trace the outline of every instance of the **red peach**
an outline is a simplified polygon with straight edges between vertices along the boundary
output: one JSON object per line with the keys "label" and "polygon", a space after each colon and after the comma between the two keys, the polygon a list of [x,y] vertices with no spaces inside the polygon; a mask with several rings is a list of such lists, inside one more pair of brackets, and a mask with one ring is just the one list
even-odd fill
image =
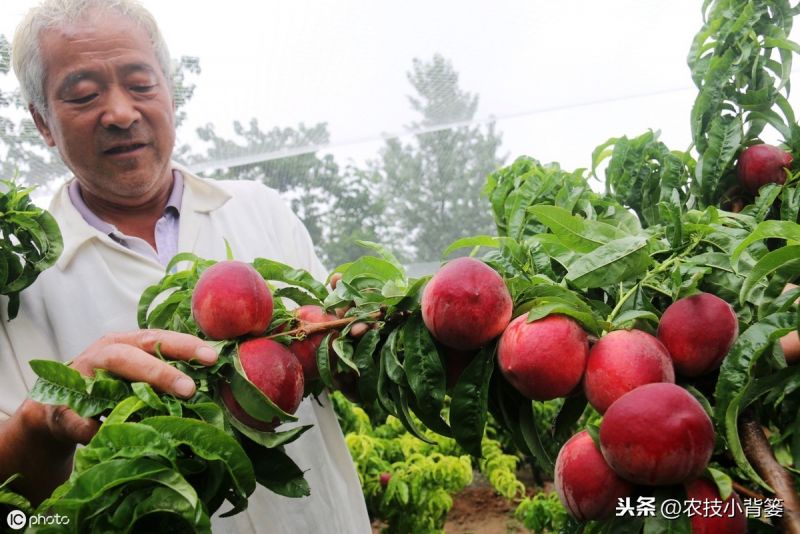
{"label": "red peach", "polygon": [[611,516],[614,512],[619,498],[630,496],[633,491],[633,484],[619,477],[608,465],[587,431],[581,431],[570,438],[562,447],[556,459],[554,481],[556,491],[562,503],[571,515],[580,521],[595,520]]}
{"label": "red peach", "polygon": [[230,385],[226,382],[220,382],[219,388],[220,396],[223,402],[232,415],[241,423],[251,428],[262,431],[267,432],[273,431],[278,423],[277,419],[272,422],[261,421],[253,417],[246,412],[236,400],[234,396]]}
{"label": "red peach", "polygon": [[246,377],[266,396],[276,405],[284,411],[291,414],[296,411],[302,399],[304,388],[303,368],[295,356],[283,345],[273,340],[265,338],[256,338],[241,343],[238,348],[238,357]]}
{"label": "red peach", "polygon": [[792,155],[780,148],[765,144],[757,144],[744,149],[737,160],[737,173],[741,184],[753,194],[757,193],[760,187],[769,183],[784,184],[787,177],[785,168],[789,166],[793,160]]}
{"label": "red peach", "polygon": [[697,513],[692,514],[691,519],[692,534],[743,534],[747,532],[747,520],[739,496],[733,491],[726,501],[722,501],[719,491],[714,483],[701,477],[685,484],[688,499],[700,502],[695,510]]}
{"label": "red peach", "polygon": [[[320,376],[316,359],[317,351],[328,332],[327,330],[309,335],[302,339],[292,341],[288,346],[289,350],[295,355],[301,364],[303,369],[305,379],[307,382],[318,379]],[[298,308],[294,312],[296,319],[309,323],[319,323],[332,321],[337,319],[335,315],[326,313],[322,307],[314,305],[305,305]],[[333,361],[333,352],[331,349],[330,353]]]}
{"label": "red peach", "polygon": [[504,281],[497,272],[484,263],[474,258],[464,257],[450,261],[436,273],[426,285],[421,300],[422,315],[424,323],[433,336],[444,345],[461,350],[473,350],[479,348],[500,335],[508,324],[512,313],[512,300]]}
{"label": "red peach", "polygon": [[604,413],[613,402],[624,394],[643,384],[658,382],[675,382],[675,376],[670,355],[665,347],[656,337],[639,330],[617,330],[609,333],[601,338],[590,350],[583,385],[586,396],[591,405],[600,413]]}
{"label": "red peach", "polygon": [[271,293],[262,276],[249,264],[237,261],[221,261],[207,268],[200,276],[192,294],[191,305],[193,317],[201,331],[209,338],[216,340],[231,339],[246,335],[258,335],[264,333],[272,319],[273,305]]}
{"label": "red peach", "polygon": [[584,372],[589,351],[587,333],[573,320],[563,315],[553,315],[528,323],[526,313],[512,321],[501,337],[498,348],[498,361],[503,375],[522,395],[533,400],[548,400],[568,395],[580,382]]}
{"label": "red peach", "polygon": [[738,320],[733,308],[724,300],[710,293],[699,293],[676,301],[667,308],[660,319],[657,336],[670,353],[676,372],[689,377],[696,377],[712,372],[718,368],[734,343],[738,335]]}
{"label": "red peach", "polygon": [[639,387],[627,393],[614,402],[606,412],[600,427],[600,439],[602,455],[618,475],[637,484],[654,485],[666,485],[680,483],[699,476],[703,473],[713,452],[715,435],[713,424],[701,405],[691,394],[679,386],[668,383],[651,383]]}

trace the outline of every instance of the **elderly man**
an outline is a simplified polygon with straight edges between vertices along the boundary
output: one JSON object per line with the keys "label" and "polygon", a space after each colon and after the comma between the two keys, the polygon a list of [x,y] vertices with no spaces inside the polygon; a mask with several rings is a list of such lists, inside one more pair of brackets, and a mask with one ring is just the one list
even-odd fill
{"label": "elderly man", "polygon": [[[25,398],[35,379],[27,360],[46,357],[71,362],[73,367],[88,375],[100,367],[132,380],[147,381],[160,390],[187,398],[195,392],[194,382],[153,355],[157,343],[168,357],[213,363],[217,356],[201,339],[164,331],[136,331],[136,307],[141,292],[162,277],[165,265],[176,252],[190,251],[207,258],[224,259],[226,239],[238,260],[268,257],[312,272],[318,279],[326,276],[303,225],[272,190],[254,182],[213,182],[200,179],[170,161],[175,138],[174,111],[168,50],[151,15],[132,0],[46,0],[22,21],[13,42],[13,64],[35,123],[48,146],[55,147],[75,177],[56,194],[50,209],[64,235],[64,251],[58,262],[23,293],[20,315],[9,324],[3,317],[0,333],[0,481],[17,471],[25,476],[16,488],[38,502],[68,475],[76,443],[86,443],[98,428],[95,421],[82,419],[66,408],[41,405]],[[324,396],[321,405],[306,400],[298,411],[301,422],[315,426],[286,450],[305,472],[312,496],[301,499],[282,498],[259,487],[246,512],[225,521],[214,520],[215,529],[224,532],[369,532],[369,522],[359,482],[330,403]]]}

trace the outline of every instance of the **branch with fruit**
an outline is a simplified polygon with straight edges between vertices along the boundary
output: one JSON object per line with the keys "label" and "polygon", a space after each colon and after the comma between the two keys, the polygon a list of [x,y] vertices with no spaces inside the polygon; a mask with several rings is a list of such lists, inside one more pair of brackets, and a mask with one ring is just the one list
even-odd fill
{"label": "branch with fruit", "polygon": [[[790,289],[800,273],[800,175],[790,166],[800,146],[800,132],[785,95],[795,44],[787,39],[795,9],[781,2],[715,1],[704,4],[706,23],[693,44],[688,61],[700,93],[690,114],[695,153],[670,150],[652,131],[635,138],[614,137],[594,150],[591,171],[568,172],[525,156],[490,175],[486,189],[499,235],[462,238],[443,252],[444,259],[460,253],[431,277],[412,279],[391,252],[371,242],[363,245],[375,253],[336,268],[336,284],[331,290],[302,270],[261,258],[247,264],[230,260],[217,263],[187,254],[177,255],[163,280],[143,293],[138,315],[140,327],[171,329],[218,341],[219,362],[211,368],[173,362],[197,381],[198,394],[185,402],[102,373],[90,379],[50,362],[33,363],[40,378],[32,395],[40,401],[68,404],[83,415],[107,417],[96,438],[77,454],[74,475],[42,508],[74,517],[76,529],[112,528],[145,519],[155,493],[176,520],[207,531],[208,517],[227,500],[238,513],[257,482],[283,495],[304,495],[308,490],[301,473],[281,447],[304,433],[292,413],[304,395],[320,396],[325,389],[339,389],[365,407],[379,407],[424,442],[447,437],[478,458],[490,414],[520,450],[551,480],[570,516],[566,531],[666,530],[678,532],[716,528],[726,532],[799,527],[791,493],[798,488],[800,373],[789,336],[797,334],[799,288]],[[787,503],[783,516],[748,517],[735,490]],[[677,519],[666,518],[661,505],[670,500],[726,507],[729,515],[681,513]],[[765,146],[758,137],[767,124],[781,132],[788,150]],[[556,397],[565,399],[552,417],[536,407]],[[642,513],[625,517],[625,502],[653,504]],[[589,187],[604,165],[604,193]],[[100,508],[123,510],[113,515],[96,513]],[[531,511],[547,503],[530,501]]]}

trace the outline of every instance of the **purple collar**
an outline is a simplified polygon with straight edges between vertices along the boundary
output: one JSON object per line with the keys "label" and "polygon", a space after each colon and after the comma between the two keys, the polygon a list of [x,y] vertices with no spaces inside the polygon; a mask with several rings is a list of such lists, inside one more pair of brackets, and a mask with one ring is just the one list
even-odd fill
{"label": "purple collar", "polygon": [[[99,218],[86,204],[82,196],[80,185],[76,178],[68,185],[68,191],[69,197],[73,205],[87,223],[108,236],[119,232],[115,226]],[[178,169],[173,169],[173,186],[164,211],[165,214],[172,210],[175,215],[180,215],[181,204],[184,185],[184,179],[182,174]]]}

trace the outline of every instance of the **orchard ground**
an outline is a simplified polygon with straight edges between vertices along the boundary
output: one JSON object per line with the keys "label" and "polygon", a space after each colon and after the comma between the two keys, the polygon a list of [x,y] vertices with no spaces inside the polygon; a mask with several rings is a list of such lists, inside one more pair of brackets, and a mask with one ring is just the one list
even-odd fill
{"label": "orchard ground", "polygon": [[[444,528],[444,534],[529,534],[534,532],[525,528],[522,523],[513,516],[518,503],[509,500],[498,494],[486,479],[477,471],[473,471],[473,482],[462,491],[452,496],[453,500],[453,506],[448,513]],[[517,477],[526,484],[528,497],[532,497],[543,489],[537,486],[531,477],[529,468],[524,468],[517,472]],[[386,528],[386,523],[377,520],[372,523],[373,534],[379,534],[382,528]],[[554,489],[551,483],[546,483],[544,491],[553,493]]]}

